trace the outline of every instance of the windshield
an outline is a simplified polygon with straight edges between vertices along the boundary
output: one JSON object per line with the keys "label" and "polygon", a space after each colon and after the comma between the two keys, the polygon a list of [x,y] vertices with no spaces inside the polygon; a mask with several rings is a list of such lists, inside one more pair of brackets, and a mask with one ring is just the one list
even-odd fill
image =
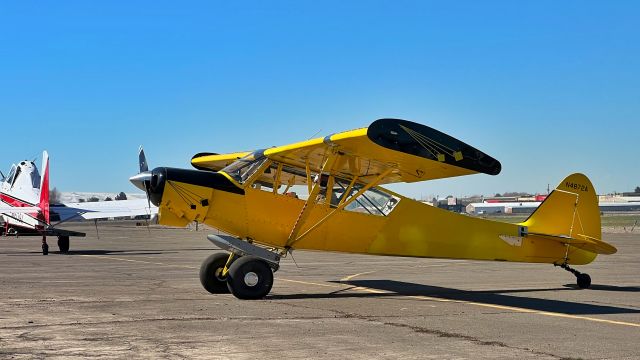
{"label": "windshield", "polygon": [[36,189],[40,189],[41,177],[36,167],[35,168],[35,164],[32,163],[33,167],[33,172],[32,170],[31,175],[32,187]]}
{"label": "windshield", "polygon": [[13,165],[12,165],[11,169],[7,178],[6,182],[11,185],[13,182],[13,181],[16,171],[17,168],[15,164]]}
{"label": "windshield", "polygon": [[244,184],[262,165],[267,159],[261,152],[254,152],[236,161],[224,168],[219,171],[226,173],[236,181],[240,184]]}

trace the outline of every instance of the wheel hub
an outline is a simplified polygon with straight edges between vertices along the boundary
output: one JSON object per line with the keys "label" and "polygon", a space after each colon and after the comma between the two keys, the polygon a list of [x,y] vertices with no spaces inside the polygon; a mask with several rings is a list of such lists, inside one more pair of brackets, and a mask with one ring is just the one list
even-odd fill
{"label": "wheel hub", "polygon": [[226,279],[226,277],[222,275],[223,273],[223,268],[218,268],[214,271],[214,275],[217,280],[221,281],[225,281]]}
{"label": "wheel hub", "polygon": [[259,278],[257,274],[253,272],[248,272],[244,277],[244,282],[247,286],[252,287],[256,286],[258,284]]}

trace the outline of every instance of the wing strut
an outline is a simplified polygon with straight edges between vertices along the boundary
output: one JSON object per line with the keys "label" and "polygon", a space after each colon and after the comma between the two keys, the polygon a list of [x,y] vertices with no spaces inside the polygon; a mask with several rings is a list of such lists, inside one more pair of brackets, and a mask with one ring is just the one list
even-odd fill
{"label": "wing strut", "polygon": [[[290,245],[295,241],[297,236],[310,213],[317,203],[317,197],[320,191],[321,186],[320,181],[321,174],[326,173],[330,173],[335,162],[338,157],[338,153],[332,151],[326,159],[316,180],[312,185],[309,180],[309,186],[311,189],[309,196],[300,213],[285,244],[285,248],[290,248]],[[306,172],[307,170],[307,178],[310,179],[310,169],[307,161]]]}
{"label": "wing strut", "polygon": [[348,199],[342,203],[323,218],[313,225],[306,231],[295,239],[295,240],[288,242],[287,246],[290,247],[294,244],[301,240],[311,232],[324,223],[338,211],[343,209],[372,187],[376,186],[383,179],[393,170],[391,169],[387,169],[372,181],[368,183],[357,192]]}

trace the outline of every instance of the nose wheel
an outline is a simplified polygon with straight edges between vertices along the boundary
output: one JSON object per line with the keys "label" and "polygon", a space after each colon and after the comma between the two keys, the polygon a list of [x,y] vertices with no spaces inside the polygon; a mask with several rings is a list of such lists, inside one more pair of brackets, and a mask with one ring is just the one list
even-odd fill
{"label": "nose wheel", "polygon": [[577,286],[581,289],[585,289],[590,287],[591,283],[591,279],[589,275],[585,273],[580,272],[577,270],[570,267],[567,263],[562,263],[564,264],[554,264],[554,266],[558,266],[569,272],[573,273],[576,277]]}

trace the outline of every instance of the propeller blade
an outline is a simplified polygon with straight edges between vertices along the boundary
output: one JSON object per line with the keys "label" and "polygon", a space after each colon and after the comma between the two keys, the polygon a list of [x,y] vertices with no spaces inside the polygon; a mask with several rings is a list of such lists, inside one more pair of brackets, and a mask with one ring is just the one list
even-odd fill
{"label": "propeller blade", "polygon": [[140,172],[129,179],[136,187],[144,191],[146,195],[148,202],[148,206],[149,212],[151,208],[151,204],[149,192],[150,183],[152,175],[148,168],[147,160],[142,146],[140,146],[139,151],[139,168]]}
{"label": "propeller blade", "polygon": [[149,181],[145,181],[144,183],[146,196],[148,201],[148,206],[150,212],[151,210],[151,205],[149,191],[150,182]]}
{"label": "propeller blade", "polygon": [[143,173],[148,171],[148,165],[144,151],[142,146],[140,146],[139,151],[139,167],[140,173]]}

